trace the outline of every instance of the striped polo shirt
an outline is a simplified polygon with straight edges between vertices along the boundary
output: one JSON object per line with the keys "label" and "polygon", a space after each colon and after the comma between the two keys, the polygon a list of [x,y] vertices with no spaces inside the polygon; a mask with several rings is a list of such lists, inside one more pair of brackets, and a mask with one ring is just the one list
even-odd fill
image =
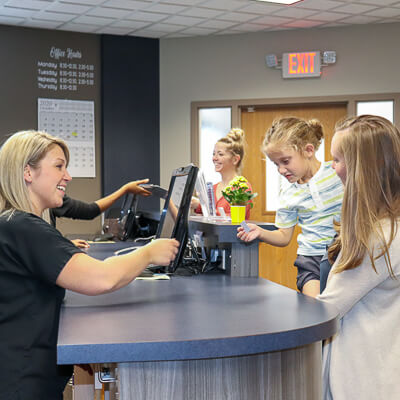
{"label": "striped polo shirt", "polygon": [[333,226],[333,219],[340,221],[340,216],[343,194],[343,186],[341,181],[331,166],[332,161],[322,163],[320,168],[314,176],[305,184],[294,183],[281,189],[280,198],[280,207],[276,213],[275,225],[279,228],[289,228],[299,224],[302,231],[298,236],[298,249],[297,254],[309,256],[318,255],[324,255],[327,247],[331,242],[335,234]]}

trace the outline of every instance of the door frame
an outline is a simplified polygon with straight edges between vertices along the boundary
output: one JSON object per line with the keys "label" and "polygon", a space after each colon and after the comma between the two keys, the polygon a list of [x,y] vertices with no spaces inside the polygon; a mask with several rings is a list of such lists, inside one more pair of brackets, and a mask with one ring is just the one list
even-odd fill
{"label": "door frame", "polygon": [[338,95],[332,96],[297,97],[279,98],[251,99],[236,100],[202,101],[191,103],[191,162],[198,166],[199,162],[199,109],[204,108],[230,107],[232,111],[232,127],[241,127],[241,109],[244,108],[270,107],[290,105],[332,104],[339,103],[347,105],[347,111],[348,115],[356,115],[356,105],[358,101],[394,101],[394,123],[397,127],[400,123],[400,93],[389,93],[383,94],[379,94]]}

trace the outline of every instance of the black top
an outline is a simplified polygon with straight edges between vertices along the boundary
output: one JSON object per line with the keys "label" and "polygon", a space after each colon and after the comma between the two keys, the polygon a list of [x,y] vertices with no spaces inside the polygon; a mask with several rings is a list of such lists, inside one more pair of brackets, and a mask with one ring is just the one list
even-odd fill
{"label": "black top", "polygon": [[0,399],[61,399],[63,390],[71,370],[61,371],[56,364],[56,350],[60,307],[66,291],[55,284],[61,270],[75,253],[82,252],[45,221],[35,215],[17,211],[9,220],[5,217],[0,217],[0,373],[2,384]]}
{"label": "black top", "polygon": [[55,227],[56,225],[56,217],[63,217],[77,219],[89,220],[93,219],[101,214],[101,211],[99,207],[96,202],[90,203],[86,203],[69,197],[65,194],[63,201],[63,205],[57,208],[50,209],[50,217],[51,225]]}

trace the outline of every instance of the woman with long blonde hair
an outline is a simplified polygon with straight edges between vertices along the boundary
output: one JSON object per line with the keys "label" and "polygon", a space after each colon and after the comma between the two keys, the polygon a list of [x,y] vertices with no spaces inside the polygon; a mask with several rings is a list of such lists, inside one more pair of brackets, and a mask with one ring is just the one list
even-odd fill
{"label": "woman with long blonde hair", "polygon": [[400,371],[400,337],[397,332],[400,320],[400,238],[398,229],[400,213],[400,133],[394,125],[384,118],[371,115],[363,115],[346,119],[337,124],[332,142],[333,167],[344,184],[344,194],[341,221],[338,227],[338,235],[330,251],[330,259],[337,258],[328,277],[326,289],[318,298],[335,305],[340,313],[340,331],[324,345],[324,399],[397,399],[400,391],[399,375]]}

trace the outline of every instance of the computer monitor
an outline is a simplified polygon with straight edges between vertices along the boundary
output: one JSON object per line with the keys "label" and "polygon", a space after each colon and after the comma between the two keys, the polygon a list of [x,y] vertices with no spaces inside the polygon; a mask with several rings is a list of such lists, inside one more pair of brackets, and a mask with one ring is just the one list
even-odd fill
{"label": "computer monitor", "polygon": [[167,197],[161,215],[156,236],[158,238],[176,238],[180,244],[177,256],[173,262],[166,268],[168,272],[174,272],[180,263],[186,246],[188,235],[188,218],[191,202],[198,171],[198,167],[191,164],[187,166],[179,168],[173,171]]}

